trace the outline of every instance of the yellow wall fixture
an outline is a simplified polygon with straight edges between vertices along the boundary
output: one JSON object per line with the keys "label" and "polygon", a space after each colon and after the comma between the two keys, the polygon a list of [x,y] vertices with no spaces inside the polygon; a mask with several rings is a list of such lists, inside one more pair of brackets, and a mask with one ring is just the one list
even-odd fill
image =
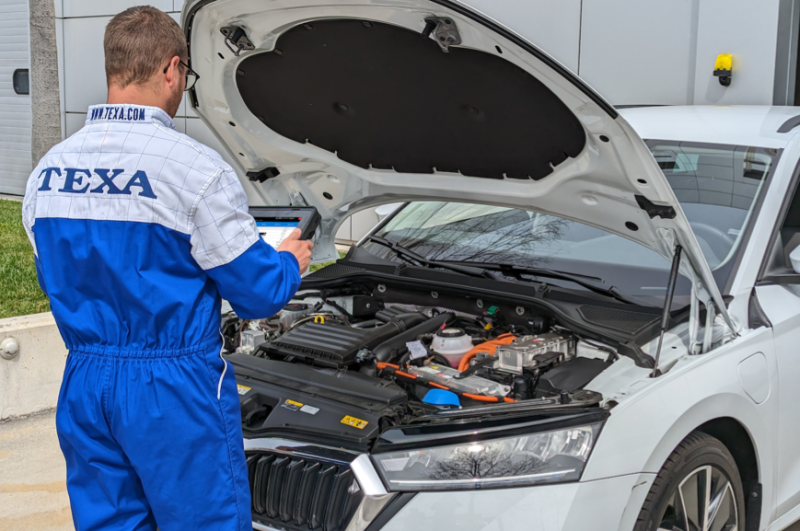
{"label": "yellow wall fixture", "polygon": [[732,68],[733,56],[730,54],[719,54],[716,59],[713,75],[719,78],[720,85],[727,87],[731,85],[732,75]]}

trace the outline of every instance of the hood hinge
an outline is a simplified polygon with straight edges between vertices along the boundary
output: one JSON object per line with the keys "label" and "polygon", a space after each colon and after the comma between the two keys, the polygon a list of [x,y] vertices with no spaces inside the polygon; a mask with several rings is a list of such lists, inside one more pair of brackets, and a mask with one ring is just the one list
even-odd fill
{"label": "hood hinge", "polygon": [[426,25],[422,33],[423,38],[429,38],[432,34],[434,39],[443,51],[448,54],[450,45],[459,45],[462,41],[459,32],[453,20],[447,17],[429,17],[425,19]]}
{"label": "hood hinge", "polygon": [[251,51],[255,49],[255,47],[245,33],[243,28],[236,26],[222,27],[220,31],[225,37],[225,44],[236,57],[243,51]]}

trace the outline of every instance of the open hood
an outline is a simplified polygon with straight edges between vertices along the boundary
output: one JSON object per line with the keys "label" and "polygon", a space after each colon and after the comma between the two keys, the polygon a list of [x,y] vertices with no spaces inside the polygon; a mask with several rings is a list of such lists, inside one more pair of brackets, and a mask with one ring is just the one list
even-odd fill
{"label": "open hood", "polygon": [[335,258],[334,236],[341,221],[355,211],[384,203],[414,200],[454,200],[532,209],[589,224],[642,244],[671,260],[676,244],[685,250],[681,272],[693,281],[700,301],[713,305],[735,331],[699,245],[673,191],[643,141],[606,101],[553,59],[500,24],[460,3],[444,0],[197,0],[185,4],[182,20],[190,45],[190,65],[201,76],[190,96],[192,106],[242,168],[251,201],[272,205],[313,205],[323,215],[314,259]]}

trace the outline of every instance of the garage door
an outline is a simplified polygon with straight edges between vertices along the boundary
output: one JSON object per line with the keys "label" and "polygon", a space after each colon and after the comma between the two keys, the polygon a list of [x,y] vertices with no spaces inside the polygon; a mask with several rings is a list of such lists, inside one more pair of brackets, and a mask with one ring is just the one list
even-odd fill
{"label": "garage door", "polygon": [[19,195],[24,194],[26,181],[31,171],[31,104],[30,95],[16,93],[14,85],[14,73],[19,70],[18,77],[17,90],[24,90],[27,77],[23,71],[29,69],[29,26],[28,5],[26,0],[0,0],[0,193]]}

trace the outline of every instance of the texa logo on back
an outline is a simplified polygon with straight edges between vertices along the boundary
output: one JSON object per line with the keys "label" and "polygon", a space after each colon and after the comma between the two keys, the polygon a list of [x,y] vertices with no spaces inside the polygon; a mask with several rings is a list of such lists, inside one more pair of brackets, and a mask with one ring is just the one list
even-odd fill
{"label": "texa logo on back", "polygon": [[[52,167],[43,169],[39,176],[43,181],[37,191],[51,191],[51,185],[57,186],[52,182],[54,174],[59,178],[63,177],[63,185],[56,190],[60,192],[81,194],[85,193],[116,194],[132,195],[131,189],[135,187],[140,188],[138,196],[157,199],[145,171],[137,170],[121,189],[114,179],[124,173],[125,169],[108,169],[96,168],[92,170],[80,168],[64,168]],[[99,176],[99,183],[95,183],[93,175]]]}

